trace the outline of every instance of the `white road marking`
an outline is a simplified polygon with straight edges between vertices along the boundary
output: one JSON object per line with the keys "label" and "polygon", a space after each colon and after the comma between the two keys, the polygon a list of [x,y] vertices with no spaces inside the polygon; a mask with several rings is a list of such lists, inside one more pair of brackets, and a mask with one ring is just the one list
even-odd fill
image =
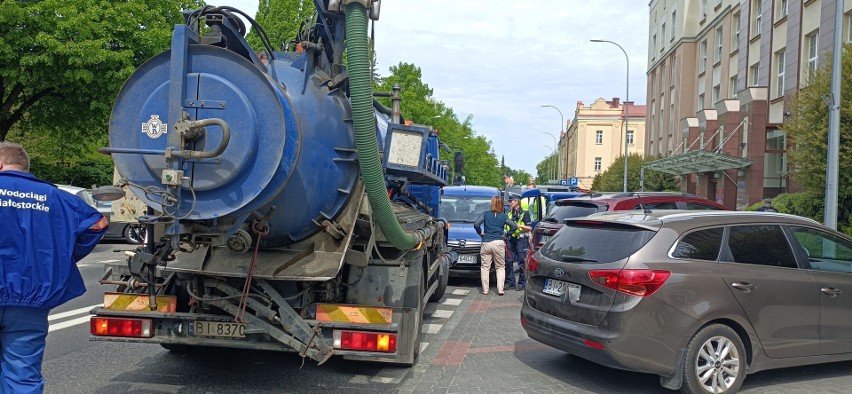
{"label": "white road marking", "polygon": [[452,292],[453,295],[468,295],[470,292],[470,290],[468,289],[457,289]]}
{"label": "white road marking", "polygon": [[54,321],[52,320],[62,319],[83,313],[89,314],[87,313],[93,309],[93,308],[102,306],[102,304],[98,304],[90,306],[81,308],[69,311],[53,314],[48,316],[48,321]]}
{"label": "white road marking", "polygon": [[89,322],[92,316],[90,315],[71,320],[49,325],[49,332],[62,329]]}
{"label": "white road marking", "polygon": [[445,310],[437,310],[430,316],[433,318],[450,318],[454,312],[455,311]]}
{"label": "white road marking", "polygon": [[461,304],[462,300],[463,299],[457,299],[447,298],[440,304],[445,305],[452,305],[457,306]]}
{"label": "white road marking", "polygon": [[420,354],[422,354],[429,345],[429,342],[421,342],[420,345]]}
{"label": "white road marking", "polygon": [[437,334],[441,328],[442,328],[443,324],[423,324],[422,330],[422,333],[431,334]]}

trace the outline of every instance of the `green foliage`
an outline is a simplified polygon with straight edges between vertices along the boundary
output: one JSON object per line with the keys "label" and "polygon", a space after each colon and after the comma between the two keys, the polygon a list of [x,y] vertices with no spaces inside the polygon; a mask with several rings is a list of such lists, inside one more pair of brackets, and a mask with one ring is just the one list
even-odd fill
{"label": "green foliage", "polygon": [[[802,214],[795,210],[790,213],[811,217],[820,222],[824,220],[824,209],[822,205],[825,193],[829,110],[823,98],[830,96],[831,70],[831,63],[827,62],[819,69],[806,87],[798,91],[793,97],[789,107],[790,115],[785,121],[784,128],[787,133],[787,153],[790,165],[790,176],[808,191],[796,209],[805,208],[809,203],[819,204],[820,208],[813,214]],[[840,126],[838,204],[838,229],[848,234],[852,234],[852,175],[852,47],[847,44],[842,56],[840,115]],[[778,198],[772,200],[775,207]],[[783,198],[778,204],[784,204]],[[805,209],[804,213],[811,212]]]}
{"label": "green foliage", "polygon": [[110,158],[96,153],[95,148],[107,145],[107,124],[113,101],[124,82],[145,60],[167,49],[173,26],[183,22],[182,9],[199,7],[200,1],[154,0],[114,1],[98,0],[44,0],[40,1],[0,1],[0,102],[5,103],[0,109],[0,141],[8,139],[24,144],[31,156],[32,170],[35,175],[52,182],[88,187],[94,184],[110,184],[112,180],[112,162]]}
{"label": "green foliage", "polygon": [[[269,38],[273,50],[279,51],[297,37],[303,22],[309,21],[315,12],[314,0],[260,0],[257,13],[255,19],[264,30]],[[261,40],[254,28],[250,30],[247,40],[254,49],[262,48]]]}
{"label": "green foliage", "polygon": [[[791,214],[810,218],[821,223],[824,222],[825,208],[823,196],[824,192],[820,191],[808,191],[796,193],[782,194],[772,198],[772,205],[778,212]],[[852,196],[840,196],[838,203],[838,230],[848,235],[852,236]],[[749,211],[755,211],[763,205],[761,201],[745,208]]]}
{"label": "green foliage", "polygon": [[[785,121],[784,127],[787,132],[788,147],[787,151],[790,164],[790,174],[794,180],[805,188],[823,195],[825,186],[828,122],[829,115],[827,106],[823,98],[830,96],[831,63],[826,61],[825,66],[819,69],[807,88],[802,89],[794,96],[790,108],[790,115]],[[848,45],[842,56],[841,91],[839,182],[838,196],[852,195],[852,50]]]}
{"label": "green foliage", "polygon": [[556,172],[555,167],[558,165],[555,154],[549,154],[542,159],[536,166],[536,183],[539,185],[544,185],[548,183]]}
{"label": "green foliage", "polygon": [[[624,156],[622,155],[615,159],[613,163],[603,172],[595,176],[592,186],[592,191],[611,192],[623,191],[624,180],[623,176],[624,172]],[[679,186],[676,178],[672,175],[652,170],[645,170],[644,191],[679,191]],[[659,159],[659,157],[650,156],[646,157],[639,154],[633,153],[628,156],[628,191],[640,191],[641,167],[645,164]]]}
{"label": "green foliage", "polygon": [[[461,151],[465,154],[465,175],[467,184],[503,187],[501,170],[490,141],[483,136],[477,135],[472,126],[472,115],[460,121],[457,114],[443,103],[433,98],[433,90],[422,79],[422,72],[419,67],[408,63],[401,63],[390,67],[390,75],[377,81],[375,91],[391,92],[394,83],[401,85],[401,111],[405,119],[420,124],[428,124],[438,130],[441,141],[449,146],[453,152],[444,156],[446,152],[442,152],[442,159],[452,159],[454,152]],[[386,107],[391,105],[389,99],[380,99]]]}

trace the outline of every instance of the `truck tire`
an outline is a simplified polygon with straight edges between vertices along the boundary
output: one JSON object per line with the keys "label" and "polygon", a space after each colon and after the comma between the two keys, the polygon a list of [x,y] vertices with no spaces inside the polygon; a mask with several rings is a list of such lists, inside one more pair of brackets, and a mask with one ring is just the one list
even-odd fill
{"label": "truck tire", "polygon": [[439,284],[435,291],[430,297],[430,301],[437,302],[441,300],[444,296],[446,292],[448,285],[449,271],[448,267],[447,267],[442,264],[439,269],[439,272],[437,280]]}

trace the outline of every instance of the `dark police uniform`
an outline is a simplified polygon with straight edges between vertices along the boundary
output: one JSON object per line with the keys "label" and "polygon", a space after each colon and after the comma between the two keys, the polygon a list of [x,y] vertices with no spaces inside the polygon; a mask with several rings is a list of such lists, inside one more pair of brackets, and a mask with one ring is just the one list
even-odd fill
{"label": "dark police uniform", "polygon": [[[518,227],[518,229],[510,233],[508,239],[508,246],[511,257],[511,261],[506,264],[506,287],[509,288],[515,287],[522,290],[525,286],[525,269],[524,265],[525,257],[529,249],[530,233],[523,230]],[[519,205],[518,211],[510,210],[508,213],[509,220],[519,225],[530,226],[531,220],[528,211],[521,209]],[[516,282],[513,265],[511,262],[516,262],[519,268],[519,274]]]}

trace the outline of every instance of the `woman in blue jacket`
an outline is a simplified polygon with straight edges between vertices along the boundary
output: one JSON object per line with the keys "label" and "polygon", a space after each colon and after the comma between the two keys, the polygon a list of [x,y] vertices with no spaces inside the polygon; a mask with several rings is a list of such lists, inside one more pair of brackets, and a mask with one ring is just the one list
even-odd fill
{"label": "woman in blue jacket", "polygon": [[0,267],[0,358],[0,370],[2,377],[1,393],[42,393],[44,384],[41,369],[48,327],[48,314],[51,309],[83,294],[86,288],[76,263],[91,252],[100,240],[108,225],[107,220],[94,208],[81,199],[29,174],[29,157],[21,145],[0,141]]}
{"label": "woman in blue jacket", "polygon": [[[474,231],[483,238],[480,252],[481,262],[481,276],[482,288],[481,293],[487,295],[490,287],[489,282],[490,269],[493,260],[495,265],[498,294],[504,296],[505,268],[505,253],[504,230],[505,226],[509,226],[509,234],[517,230],[517,225],[508,218],[504,211],[503,198],[496,196],[491,199],[490,210],[482,213],[474,223]],[[484,232],[480,227],[484,224]]]}

